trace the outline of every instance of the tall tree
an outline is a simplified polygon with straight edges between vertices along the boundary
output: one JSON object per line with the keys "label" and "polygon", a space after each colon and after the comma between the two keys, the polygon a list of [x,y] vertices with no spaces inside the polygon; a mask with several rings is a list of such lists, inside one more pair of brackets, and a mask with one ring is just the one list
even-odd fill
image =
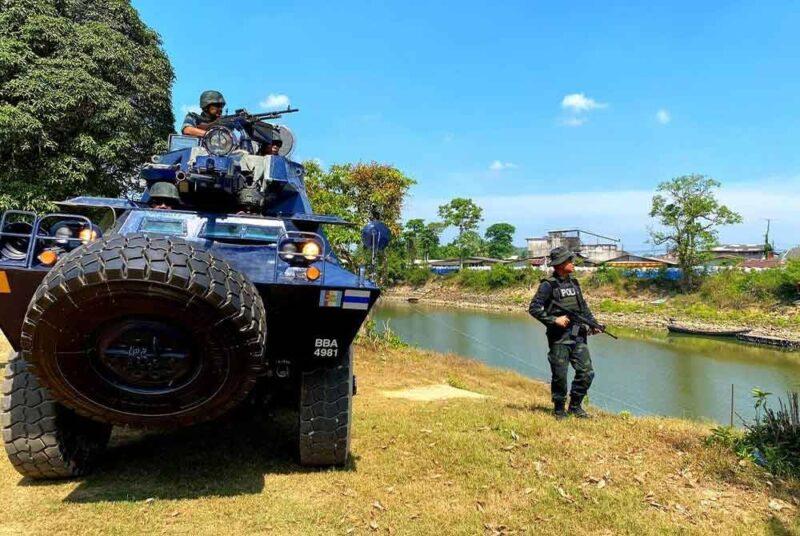
{"label": "tall tree", "polygon": [[505,258],[514,254],[516,250],[513,244],[513,236],[516,229],[513,225],[506,223],[496,223],[487,228],[484,235],[487,243],[487,249],[489,256],[496,258]]}
{"label": "tall tree", "polygon": [[650,231],[652,242],[657,245],[665,245],[676,254],[682,273],[682,287],[685,291],[693,286],[693,269],[708,258],[709,250],[717,243],[718,227],[742,222],[741,216],[724,205],[720,204],[716,198],[716,191],[720,186],[719,182],[706,176],[694,174],[676,177],[660,184],[657,189],[658,193],[653,197],[650,216],[657,219],[662,229]]}
{"label": "tall tree", "polygon": [[426,224],[424,220],[419,218],[408,220],[405,225],[404,237],[411,262],[420,256],[425,263],[429,260],[432,253],[439,244],[439,237],[443,229],[443,224],[439,222],[431,222]]}
{"label": "tall tree", "polygon": [[458,230],[458,236],[457,241],[460,252],[460,268],[463,269],[463,261],[465,253],[464,234],[467,231],[474,231],[477,227],[478,223],[482,220],[482,209],[474,203],[471,199],[465,198],[454,198],[448,203],[439,207],[438,212],[444,223],[450,226],[455,226]]}
{"label": "tall tree", "polygon": [[141,21],[135,9],[125,0],[0,0],[0,162],[0,208],[51,209],[50,201],[80,194],[117,196],[125,190],[127,179],[135,176],[137,167],[164,145],[174,123],[171,107],[171,87],[174,75],[158,35]]}
{"label": "tall tree", "polygon": [[316,161],[305,161],[304,165],[306,169],[306,187],[315,212],[339,216],[348,221],[355,223],[357,227],[329,226],[326,231],[329,241],[339,257],[347,264],[352,266],[364,260],[359,254],[359,250],[351,246],[360,242],[360,229],[370,220],[376,218],[384,222],[390,229],[395,237],[400,237],[402,228],[400,216],[405,196],[414,181],[392,166],[375,162],[354,164],[333,165],[326,172]]}

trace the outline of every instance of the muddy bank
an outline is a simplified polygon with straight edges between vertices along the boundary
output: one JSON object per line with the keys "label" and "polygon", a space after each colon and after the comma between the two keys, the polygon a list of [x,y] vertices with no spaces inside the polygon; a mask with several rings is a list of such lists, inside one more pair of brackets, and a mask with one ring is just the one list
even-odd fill
{"label": "muddy bank", "polygon": [[[409,298],[415,299],[422,303],[439,306],[513,312],[526,312],[529,302],[536,288],[503,289],[491,292],[477,292],[435,282],[418,289],[407,286],[399,286],[388,289],[384,292],[383,300],[407,302]],[[748,328],[752,329],[751,334],[790,340],[800,342],[800,328],[789,328],[764,325],[745,325],[736,322],[710,321],[676,313],[672,311],[666,311],[662,314],[645,312],[597,312],[595,316],[602,322],[612,326],[666,330],[672,319],[682,326],[700,329],[733,329]],[[587,300],[591,306],[606,296],[591,296],[587,291]]]}

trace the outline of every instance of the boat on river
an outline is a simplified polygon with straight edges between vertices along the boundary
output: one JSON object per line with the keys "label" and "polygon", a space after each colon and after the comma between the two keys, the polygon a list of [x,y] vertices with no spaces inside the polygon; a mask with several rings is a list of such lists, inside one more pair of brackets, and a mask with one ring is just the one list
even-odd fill
{"label": "boat on river", "polygon": [[667,328],[670,333],[716,337],[736,337],[740,335],[743,335],[751,331],[751,329],[703,329],[681,326],[673,324],[669,324]]}

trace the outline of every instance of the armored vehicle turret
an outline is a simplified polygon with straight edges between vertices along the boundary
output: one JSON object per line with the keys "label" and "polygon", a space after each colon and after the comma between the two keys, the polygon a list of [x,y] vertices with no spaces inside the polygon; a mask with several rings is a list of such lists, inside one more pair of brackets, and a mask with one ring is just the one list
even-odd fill
{"label": "armored vehicle turret", "polygon": [[[10,210],[0,217],[0,329],[14,348],[6,369],[2,403],[3,439],[10,461],[21,474],[35,478],[71,477],[88,471],[116,425],[150,428],[172,428],[220,418],[245,400],[258,397],[292,405],[297,410],[297,451],[302,465],[344,465],[348,457],[354,388],[352,342],[380,292],[367,278],[363,266],[355,275],[339,262],[324,232],[325,225],[349,225],[340,218],[315,214],[306,195],[303,166],[289,159],[295,139],[289,129],[266,122],[294,110],[256,115],[241,111],[214,122],[203,138],[172,135],[168,152],[155,156],[140,171],[144,191],[141,201],[79,197],[59,203],[59,212],[46,214]],[[381,222],[371,222],[364,231],[364,246],[376,251],[387,246],[388,230]]]}

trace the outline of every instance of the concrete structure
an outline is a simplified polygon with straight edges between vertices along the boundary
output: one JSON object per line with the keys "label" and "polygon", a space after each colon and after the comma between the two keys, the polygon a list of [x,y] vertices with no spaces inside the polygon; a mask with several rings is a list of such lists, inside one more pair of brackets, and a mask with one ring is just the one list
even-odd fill
{"label": "concrete structure", "polygon": [[675,267],[678,263],[675,261],[661,257],[649,257],[626,253],[608,260],[602,264],[610,267],[621,268],[664,268]]}
{"label": "concrete structure", "polygon": [[546,236],[529,238],[526,239],[529,258],[546,257],[551,249],[560,246],[580,254],[591,263],[599,263],[618,256],[623,252],[620,239],[603,236],[592,232],[579,229],[549,230]]}
{"label": "concrete structure", "polygon": [[709,252],[716,256],[724,257],[725,256],[733,256],[745,259],[755,259],[757,260],[765,258],[765,248],[764,244],[724,244],[710,249]]}

